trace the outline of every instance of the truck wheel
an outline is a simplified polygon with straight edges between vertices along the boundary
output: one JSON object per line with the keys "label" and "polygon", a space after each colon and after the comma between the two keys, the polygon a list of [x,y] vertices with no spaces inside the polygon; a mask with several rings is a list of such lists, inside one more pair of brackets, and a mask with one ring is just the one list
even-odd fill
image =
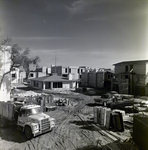
{"label": "truck wheel", "polygon": [[33,136],[31,128],[28,126],[26,126],[25,129],[25,134],[27,138],[27,139],[31,139]]}
{"label": "truck wheel", "polygon": [[107,103],[105,102],[103,102],[103,106],[105,106],[106,108]]}

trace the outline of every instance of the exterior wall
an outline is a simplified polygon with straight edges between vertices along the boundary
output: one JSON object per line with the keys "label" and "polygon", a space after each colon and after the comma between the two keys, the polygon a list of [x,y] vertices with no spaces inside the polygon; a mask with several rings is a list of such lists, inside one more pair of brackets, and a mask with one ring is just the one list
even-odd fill
{"label": "exterior wall", "polygon": [[88,75],[88,86],[92,87],[96,87],[96,72],[89,72]]}
{"label": "exterior wall", "polygon": [[51,68],[47,68],[47,70],[46,68],[47,74],[51,74]]}
{"label": "exterior wall", "polygon": [[82,73],[81,78],[81,86],[85,86],[97,88],[104,88],[111,89],[111,82],[114,75],[114,73],[113,72],[105,71],[105,69],[102,70],[102,71],[94,69],[95,70],[88,71],[90,70],[86,70],[86,71]]}
{"label": "exterior wall", "polygon": [[[147,71],[148,73],[148,66],[147,69],[145,64],[133,64],[133,72],[137,74],[146,74]],[[125,73],[126,71],[125,70],[125,66],[128,66],[128,72],[130,72],[130,63],[126,63],[128,64],[123,64],[115,65],[115,73],[117,74],[121,73]]]}
{"label": "exterior wall", "polygon": [[120,93],[121,94],[128,94],[129,90],[129,89],[128,85],[129,87],[128,80],[129,79],[114,78],[116,79],[112,79],[112,90],[114,90]]}
{"label": "exterior wall", "polygon": [[42,68],[38,68],[37,67],[36,72],[39,72],[46,73],[46,69],[48,68],[44,67],[40,67]]}
{"label": "exterior wall", "polygon": [[26,77],[26,72],[22,71],[19,73],[19,82],[22,83],[23,83],[23,81]]}
{"label": "exterior wall", "polygon": [[115,74],[117,74],[125,72],[125,66],[123,65],[115,65]]}
{"label": "exterior wall", "polygon": [[63,83],[63,89],[70,89],[70,83],[64,82]]}
{"label": "exterior wall", "polygon": [[73,79],[73,75],[71,74],[68,75],[68,80],[72,80]]}
{"label": "exterior wall", "polygon": [[104,88],[104,72],[97,72],[97,78],[96,76],[97,82],[97,88]]}
{"label": "exterior wall", "polygon": [[68,67],[62,67],[62,74],[68,74],[69,72],[68,71]]}
{"label": "exterior wall", "polygon": [[[10,71],[11,63],[10,56],[11,58],[11,46],[1,46],[0,49],[0,81],[2,80],[2,76],[7,72]],[[5,75],[3,79],[3,81],[0,87],[0,101],[6,101],[10,100],[11,84],[11,75],[10,73],[6,75]]]}
{"label": "exterior wall", "polygon": [[137,74],[146,74],[146,65],[144,64],[136,64],[134,65],[133,66],[133,72]]}
{"label": "exterior wall", "polygon": [[[11,83],[14,84],[23,83],[24,78],[26,78],[26,74],[25,70],[24,72],[22,68],[20,71],[20,67],[14,67],[12,71],[11,72]],[[15,77],[14,78],[14,76],[15,76]]]}
{"label": "exterior wall", "polygon": [[79,75],[81,75],[83,71],[84,73],[86,69],[86,67],[84,66],[78,68],[79,72],[78,70]]}
{"label": "exterior wall", "polygon": [[72,76],[72,79],[75,80],[79,79],[78,68],[78,67],[69,66],[69,74],[72,74],[73,78]]}
{"label": "exterior wall", "polygon": [[79,67],[69,66],[69,73],[75,74],[73,73],[78,73],[78,68]]}
{"label": "exterior wall", "polygon": [[[18,84],[16,83],[19,83],[19,70],[20,72],[19,68],[13,68],[13,71],[11,71],[11,81],[12,85],[14,83]],[[14,76],[15,76],[15,77],[14,78]]]}
{"label": "exterior wall", "polygon": [[71,84],[70,88],[76,88],[76,82],[71,82]]}
{"label": "exterior wall", "polygon": [[83,72],[81,76],[81,86],[85,86],[84,87],[88,86],[88,73],[87,72]]}
{"label": "exterior wall", "polygon": [[37,76],[37,72],[29,72],[28,79],[36,78]]}
{"label": "exterior wall", "polygon": [[[135,61],[134,63],[130,62],[121,64],[116,64],[115,67],[115,73],[117,74],[121,74],[119,77],[118,75],[119,79],[119,80],[127,78],[128,80],[128,94],[141,95],[148,95],[147,91],[148,87],[148,63],[144,63],[140,62],[141,63]],[[130,70],[130,65],[134,66],[132,68],[134,69]],[[125,66],[128,66],[128,70],[124,69],[127,67]],[[120,89],[119,90],[119,91],[123,91]],[[119,82],[118,85],[119,86]],[[120,87],[121,88],[120,86],[119,89]]]}
{"label": "exterior wall", "polygon": [[[66,89],[75,88],[77,84],[76,85],[76,81],[64,82],[62,82],[62,88],[53,88],[53,82],[44,82],[37,81],[31,80],[30,85],[32,87],[38,89]],[[51,83],[50,84],[50,88],[49,86],[49,84],[47,83]],[[46,84],[47,84],[48,84],[47,86]]]}
{"label": "exterior wall", "polygon": [[72,76],[72,80],[75,80],[79,79],[78,68],[79,67],[74,67],[70,66],[68,67],[58,66],[54,67],[56,66],[51,66],[51,73],[57,73],[58,75],[62,75],[66,77],[68,77],[69,74],[73,75]]}
{"label": "exterior wall", "polygon": [[76,74],[72,74],[72,80],[78,80],[79,78],[79,74],[77,72]]}
{"label": "exterior wall", "polygon": [[43,83],[41,82],[39,82],[39,89],[43,89]]}
{"label": "exterior wall", "polygon": [[37,77],[41,77],[46,76],[46,72],[41,73],[43,72],[37,72]]}
{"label": "exterior wall", "polygon": [[57,73],[59,75],[63,74],[62,73],[62,66],[51,66],[51,73]]}

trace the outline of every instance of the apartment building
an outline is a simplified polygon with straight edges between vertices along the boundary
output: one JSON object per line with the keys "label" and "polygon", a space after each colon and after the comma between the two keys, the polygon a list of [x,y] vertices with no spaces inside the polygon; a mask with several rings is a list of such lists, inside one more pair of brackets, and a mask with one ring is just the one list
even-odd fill
{"label": "apartment building", "polygon": [[81,79],[81,86],[88,87],[98,88],[102,88],[111,89],[111,83],[112,79],[114,76],[114,71],[110,70],[112,69],[106,69],[104,68],[96,69],[89,68],[84,71],[86,72],[82,72]]}
{"label": "apartment building", "polygon": [[30,69],[30,71],[28,76],[28,80],[35,78],[46,76],[48,74],[50,74],[50,69],[49,69],[46,67],[41,67],[39,68],[33,67],[33,69],[31,69],[32,67]]}
{"label": "apartment building", "polygon": [[79,75],[78,70],[79,67],[73,66],[58,66],[52,65],[51,68],[51,74],[54,74],[55,73],[59,75],[67,78],[70,79],[72,78],[72,80],[78,80],[79,79]]}
{"label": "apartment building", "polygon": [[126,93],[136,95],[148,95],[148,60],[138,60],[134,61],[125,61],[114,64],[115,68],[115,76],[116,76],[112,83],[112,88],[120,92],[121,93]]}

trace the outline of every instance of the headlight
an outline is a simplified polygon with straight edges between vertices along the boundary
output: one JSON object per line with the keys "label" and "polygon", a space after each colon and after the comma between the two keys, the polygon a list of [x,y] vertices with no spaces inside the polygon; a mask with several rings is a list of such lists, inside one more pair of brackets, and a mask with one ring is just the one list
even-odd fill
{"label": "headlight", "polygon": [[39,125],[37,124],[32,124],[34,129],[35,130],[39,128]]}

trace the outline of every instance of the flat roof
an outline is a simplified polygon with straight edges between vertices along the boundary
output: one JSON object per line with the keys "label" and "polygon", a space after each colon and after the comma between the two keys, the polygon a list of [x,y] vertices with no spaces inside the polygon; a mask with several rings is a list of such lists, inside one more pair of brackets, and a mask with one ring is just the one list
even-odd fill
{"label": "flat roof", "polygon": [[148,63],[148,60],[135,60],[133,61],[125,61],[114,64],[112,65],[116,65],[129,64],[143,64]]}

